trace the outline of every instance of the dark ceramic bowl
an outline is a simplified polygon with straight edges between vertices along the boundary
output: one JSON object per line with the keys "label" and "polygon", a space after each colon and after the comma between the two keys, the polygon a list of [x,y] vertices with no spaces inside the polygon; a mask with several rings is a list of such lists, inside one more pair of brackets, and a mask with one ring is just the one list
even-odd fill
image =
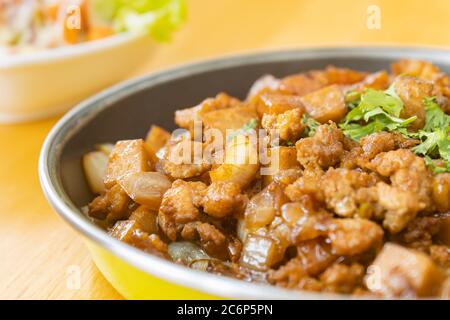
{"label": "dark ceramic bowl", "polygon": [[445,72],[450,73],[450,51],[430,49],[406,48],[328,48],[264,53],[230,57],[182,66],[123,83],[107,90],[80,104],[61,119],[49,134],[43,147],[39,165],[39,171],[42,187],[50,203],[60,215],[86,238],[96,264],[117,290],[127,298],[192,298],[221,297],[259,299],[273,299],[346,298],[346,296],[287,290],[264,285],[250,283],[192,270],[145,253],[114,239],[83,216],[80,209],[93,198],[86,183],[80,160],[83,154],[93,149],[97,143],[144,137],[151,124],[157,124],[168,129],[174,129],[173,115],[175,110],[197,104],[205,98],[223,91],[243,99],[252,83],[263,74],[272,74],[279,77],[305,70],[325,67],[330,64],[362,70],[373,71],[388,68],[392,61],[402,58],[413,58],[430,60],[442,68]]}

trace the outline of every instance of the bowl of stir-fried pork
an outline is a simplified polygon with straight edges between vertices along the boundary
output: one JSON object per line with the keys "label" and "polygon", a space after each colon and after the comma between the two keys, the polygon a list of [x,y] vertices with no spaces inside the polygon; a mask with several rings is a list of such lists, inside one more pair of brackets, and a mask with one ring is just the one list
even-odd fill
{"label": "bowl of stir-fried pork", "polygon": [[180,67],[119,85],[82,103],[59,122],[46,140],[40,160],[40,175],[43,188],[51,204],[67,221],[85,236],[97,266],[120,293],[128,298],[198,298],[213,297],[266,299],[317,298],[448,298],[450,287],[450,137],[450,60],[448,52],[428,49],[355,48],[292,51],[239,56]]}

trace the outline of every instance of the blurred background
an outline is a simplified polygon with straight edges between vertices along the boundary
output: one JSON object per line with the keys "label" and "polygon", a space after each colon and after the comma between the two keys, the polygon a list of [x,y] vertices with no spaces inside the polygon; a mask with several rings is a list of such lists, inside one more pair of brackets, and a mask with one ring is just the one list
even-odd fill
{"label": "blurred background", "polygon": [[[182,63],[219,56],[253,51],[292,48],[334,46],[362,46],[377,45],[450,47],[450,1],[446,0],[338,0],[187,0],[188,17],[186,22],[168,43],[160,44],[150,53],[148,61],[131,76],[137,76]],[[0,125],[0,139],[2,146],[0,161],[0,257],[0,298],[45,298],[114,299],[121,298],[97,270],[79,236],[54,213],[43,196],[38,181],[37,164],[40,148],[48,132],[59,118],[55,118],[23,124]],[[74,278],[80,278],[79,285],[71,285]]]}

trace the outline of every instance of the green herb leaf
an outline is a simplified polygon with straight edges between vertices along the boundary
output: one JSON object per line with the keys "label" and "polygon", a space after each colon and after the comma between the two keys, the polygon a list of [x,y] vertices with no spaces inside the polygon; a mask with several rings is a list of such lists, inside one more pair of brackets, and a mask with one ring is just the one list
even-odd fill
{"label": "green herb leaf", "polygon": [[444,112],[437,103],[436,98],[434,97],[428,97],[430,98],[425,98],[423,103],[426,111],[426,121],[423,130],[429,132],[430,132],[437,128],[445,128],[450,125],[450,116],[444,113]]}
{"label": "green herb leaf", "polygon": [[449,172],[450,174],[450,162],[448,162],[444,161],[444,165],[442,166],[437,165],[435,160],[431,159],[429,156],[425,156],[424,159],[426,164],[435,174]]}
{"label": "green herb leaf", "polygon": [[402,119],[399,116],[403,108],[403,103],[398,97],[392,85],[388,90],[382,91],[371,89],[366,89],[360,98],[359,104],[352,109],[340,125],[346,135],[357,141],[367,135],[381,131],[398,131],[403,133],[407,133],[406,127],[418,118],[414,116],[407,119]]}
{"label": "green herb leaf", "polygon": [[310,137],[314,135],[317,129],[320,125],[320,123],[315,120],[307,114],[305,112],[302,117],[302,122],[304,126],[305,124],[304,136]]}

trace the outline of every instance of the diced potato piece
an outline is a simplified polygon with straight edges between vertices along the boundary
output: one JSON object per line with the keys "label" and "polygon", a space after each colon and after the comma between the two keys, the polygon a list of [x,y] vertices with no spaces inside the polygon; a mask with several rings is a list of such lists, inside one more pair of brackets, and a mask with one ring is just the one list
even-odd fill
{"label": "diced potato piece", "polygon": [[324,87],[328,84],[328,80],[325,74],[321,71],[312,71],[310,72],[293,75],[283,78],[280,87],[280,89],[294,95],[302,96],[320,89]]}
{"label": "diced potato piece", "polygon": [[145,146],[147,150],[151,162],[154,166],[158,160],[157,153],[160,149],[164,147],[171,136],[169,132],[158,126],[153,125],[147,135],[145,142]]}
{"label": "diced potato piece", "polygon": [[417,119],[409,125],[412,130],[418,130],[424,127],[425,121],[425,108],[423,104],[424,98],[433,96],[433,83],[428,81],[413,77],[407,76],[398,76],[394,83],[395,91],[403,102],[404,106],[400,116],[403,118],[408,118],[413,116],[417,116]]}
{"label": "diced potato piece", "polygon": [[386,243],[371,267],[373,272],[367,280],[367,284],[370,290],[381,293],[389,297],[427,297],[435,295],[439,292],[441,284],[444,279],[443,274],[428,256],[423,253],[391,243]]}
{"label": "diced potato piece", "polygon": [[247,237],[243,247],[241,262],[244,266],[261,271],[266,270],[272,266],[279,261],[278,253],[277,249],[277,245],[275,241],[268,237],[256,235],[251,235]]}
{"label": "diced potato piece", "polygon": [[279,170],[294,168],[301,166],[297,160],[297,150],[295,146],[290,147],[284,146],[280,146],[278,147],[273,147],[269,149],[269,156],[272,157],[273,163],[271,163],[271,167],[275,167]]}
{"label": "diced potato piece", "polygon": [[255,110],[254,106],[246,106],[244,107],[238,107],[230,109],[223,109],[212,111],[202,115],[202,119],[203,123],[206,128],[213,128],[217,129],[221,131],[224,137],[226,137],[227,130],[237,130],[242,128],[246,124],[253,119],[258,119],[258,115]]}
{"label": "diced potato piece", "polygon": [[130,216],[129,219],[130,220],[136,221],[139,226],[139,228],[146,232],[150,234],[157,233],[158,231],[158,221],[157,223],[158,210],[149,209],[148,207],[140,205]]}
{"label": "diced potato piece", "polygon": [[344,118],[347,112],[347,108],[344,95],[342,91],[338,85],[332,85],[311,93],[301,98],[307,112],[316,120],[322,123],[326,123],[330,120],[338,123],[343,118]]}
{"label": "diced potato piece", "polygon": [[450,211],[450,173],[442,173],[437,175],[433,179],[433,191],[432,196],[438,210],[439,211],[444,213]]}
{"label": "diced potato piece", "polygon": [[125,140],[117,142],[109,158],[107,173],[104,182],[107,188],[112,187],[119,180],[128,175],[135,173],[148,171],[149,168],[147,154],[144,146],[144,142],[141,138],[136,140]]}
{"label": "diced potato piece", "polygon": [[339,68],[332,66],[328,66],[325,70],[325,74],[329,85],[333,84],[344,85],[353,84],[362,81],[366,77],[367,73],[354,70],[346,68]]}
{"label": "diced potato piece", "polygon": [[210,171],[211,182],[226,181],[237,183],[242,188],[248,185],[255,177],[260,166],[259,163],[257,146],[253,144],[250,138],[242,135],[234,138],[231,142],[227,144],[225,152],[225,162],[216,168]]}
{"label": "diced potato piece", "polygon": [[287,95],[279,93],[264,93],[257,96],[251,101],[256,104],[256,108],[259,116],[261,117],[265,114],[280,114],[292,109],[297,108],[304,108],[299,96]]}
{"label": "diced potato piece", "polygon": [[402,59],[397,61],[391,65],[391,70],[394,75],[400,75],[404,74],[416,77],[419,77],[428,80],[436,80],[436,75],[440,73],[440,71],[438,67],[427,61],[408,59]]}
{"label": "diced potato piece", "polygon": [[279,147],[273,147],[268,150],[268,155],[271,160],[270,164],[261,170],[263,177],[264,185],[268,185],[273,179],[274,175],[278,174],[280,171],[289,169],[298,168],[301,166],[297,160],[297,151],[295,146],[291,147],[281,146]]}
{"label": "diced potato piece", "polygon": [[156,172],[137,172],[137,173],[126,175],[118,181],[127,194],[137,203],[146,206],[151,209],[158,210],[164,194],[171,186],[171,182],[164,174]]}
{"label": "diced potato piece", "polygon": [[377,90],[384,90],[388,88],[389,87],[389,83],[390,81],[388,73],[384,70],[369,75],[362,81],[351,86],[349,90],[354,90],[360,92],[361,92],[365,89],[369,88]]}
{"label": "diced potato piece", "polygon": [[106,175],[108,163],[108,156],[100,151],[94,151],[88,153],[84,155],[82,159],[83,167],[88,184],[92,192],[96,194],[99,194],[105,190],[105,186],[103,181]]}
{"label": "diced potato piece", "polygon": [[248,185],[255,177],[258,171],[259,167],[258,165],[250,164],[244,164],[240,165],[224,163],[215,169],[210,171],[210,177],[212,182],[224,181],[233,182],[237,184],[242,188]]}

